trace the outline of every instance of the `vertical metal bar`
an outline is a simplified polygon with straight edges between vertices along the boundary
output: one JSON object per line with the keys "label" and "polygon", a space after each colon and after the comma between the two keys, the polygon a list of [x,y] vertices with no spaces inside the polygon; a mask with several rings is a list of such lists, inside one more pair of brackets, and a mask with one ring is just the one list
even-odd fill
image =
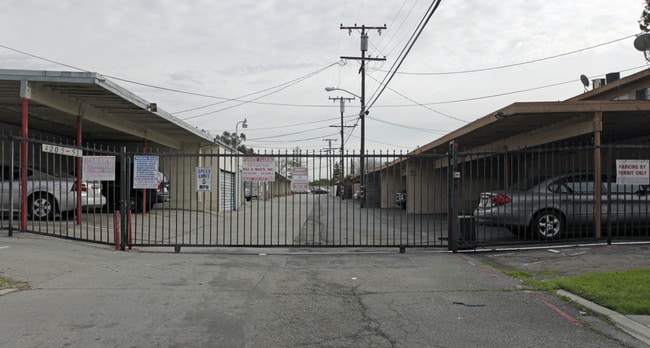
{"label": "vertical metal bar", "polygon": [[129,220],[130,205],[129,192],[130,183],[129,172],[130,162],[126,152],[126,147],[122,147],[120,154],[121,171],[120,174],[120,209],[121,213],[120,218],[120,227],[121,231],[120,242],[120,250],[124,251],[126,239],[128,235],[128,231],[130,227]]}
{"label": "vertical metal bar", "polygon": [[21,193],[20,198],[21,202],[20,215],[20,228],[25,231],[27,227],[27,155],[28,117],[28,100],[26,97],[22,99],[22,120],[21,137],[22,137],[21,144],[21,155],[20,159],[21,163],[20,167],[21,171]]}
{"label": "vertical metal bar", "polygon": [[458,161],[457,155],[458,145],[455,141],[450,141],[449,146],[449,157],[452,163],[449,172],[449,187],[454,189],[449,190],[451,206],[450,209],[448,236],[452,252],[457,254],[458,250],[457,236],[458,232],[458,218],[457,214],[458,206],[458,180],[456,177]]}
{"label": "vertical metal bar", "polygon": [[[76,157],[76,171],[75,169],[77,186],[76,195],[77,199],[76,206],[76,223],[80,226],[82,213],[81,206],[81,181],[82,177],[81,172],[81,157]],[[78,115],[76,124],[77,128],[76,141],[76,145],[81,148],[82,142],[82,119],[80,115]]]}

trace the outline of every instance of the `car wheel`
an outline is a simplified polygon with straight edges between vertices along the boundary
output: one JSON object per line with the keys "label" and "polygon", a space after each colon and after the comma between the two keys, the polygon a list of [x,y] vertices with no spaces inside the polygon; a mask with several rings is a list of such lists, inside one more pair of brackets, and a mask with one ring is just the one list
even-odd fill
{"label": "car wheel", "polygon": [[45,219],[50,220],[54,219],[56,210],[56,203],[53,196],[47,193],[43,192],[36,192],[29,197],[28,202],[28,212],[30,216],[34,219]]}
{"label": "car wheel", "polygon": [[536,214],[531,223],[531,231],[541,239],[552,239],[560,236],[564,231],[564,220],[559,212],[552,210],[543,210]]}

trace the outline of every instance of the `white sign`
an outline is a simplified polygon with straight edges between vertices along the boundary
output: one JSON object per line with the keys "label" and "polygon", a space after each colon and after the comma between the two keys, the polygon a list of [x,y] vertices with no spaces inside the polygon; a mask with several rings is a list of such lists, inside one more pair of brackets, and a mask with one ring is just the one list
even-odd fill
{"label": "white sign", "polygon": [[616,184],[633,184],[646,185],[650,184],[649,165],[649,160],[616,160]]}
{"label": "white sign", "polygon": [[133,188],[140,189],[158,189],[158,180],[157,176],[159,160],[159,156],[134,156],[133,184]]}
{"label": "white sign", "polygon": [[292,192],[309,192],[309,188],[308,167],[296,167],[292,169],[292,175],[291,188]]}
{"label": "white sign", "polygon": [[90,181],[115,181],[115,156],[84,156],[82,159],[82,179]]}
{"label": "white sign", "polygon": [[256,181],[275,182],[275,157],[243,157],[242,174],[242,181]]}
{"label": "white sign", "polygon": [[76,149],[72,148],[53,145],[47,144],[42,144],[42,151],[45,152],[57,154],[62,155],[77,157],[82,157],[83,155],[83,151],[79,149]]}
{"label": "white sign", "polygon": [[196,167],[196,192],[208,192],[212,191],[211,187],[212,179],[212,172],[211,167]]}

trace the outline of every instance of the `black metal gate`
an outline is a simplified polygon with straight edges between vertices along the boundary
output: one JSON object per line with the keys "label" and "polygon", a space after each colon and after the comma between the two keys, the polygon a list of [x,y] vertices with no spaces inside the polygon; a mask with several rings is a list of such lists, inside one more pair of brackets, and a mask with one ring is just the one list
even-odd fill
{"label": "black metal gate", "polygon": [[[81,147],[39,139],[28,139],[27,166],[29,170],[43,169],[47,176],[31,177],[28,186],[41,188],[28,193],[26,214],[21,214],[16,173],[22,172],[20,138],[2,134],[1,141],[3,170],[0,202],[3,210],[0,228],[8,230],[10,235],[16,230],[113,245],[121,249],[132,247],[332,247],[444,247],[453,250],[525,243],[648,239],[650,215],[647,184],[620,184],[619,162],[642,166],[650,156],[650,147],[643,145],[615,145],[596,148],[591,145],[556,145],[542,148],[501,151],[460,152],[452,142],[448,153],[409,155],[392,153],[366,154],[362,187],[358,154],[333,155],[316,152],[244,154],[214,152],[198,154],[163,152],[136,152],[123,148]],[[113,158],[113,178],[83,178],[78,184],[76,174],[86,160],[101,158]],[[512,208],[519,197],[511,189],[542,174],[551,181],[544,183],[551,193],[538,194],[517,209]],[[261,181],[247,182],[247,164],[252,158],[272,164],[272,174]],[[36,215],[34,201],[54,207],[53,214]],[[306,183],[293,176],[295,167],[297,173],[307,173]],[[595,162],[599,162],[602,174],[594,176]]]}

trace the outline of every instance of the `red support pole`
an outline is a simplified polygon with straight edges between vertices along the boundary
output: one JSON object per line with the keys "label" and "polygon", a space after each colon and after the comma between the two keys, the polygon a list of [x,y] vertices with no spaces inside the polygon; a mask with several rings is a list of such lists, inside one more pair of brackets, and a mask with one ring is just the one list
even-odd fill
{"label": "red support pole", "polygon": [[[81,205],[81,181],[82,177],[81,172],[81,161],[82,161],[81,157],[76,157],[76,176],[77,188],[76,195],[77,199],[76,206],[76,219],[77,225],[81,225],[81,216],[82,212]],[[77,116],[77,143],[76,141],[77,146],[81,146],[82,142],[82,120],[81,116]]]}
{"label": "red support pole", "polygon": [[21,199],[20,219],[21,217],[20,225],[22,230],[27,230],[27,165],[28,145],[27,141],[28,133],[28,98],[22,98],[22,129],[21,134],[22,138],[21,143],[21,194],[20,201]]}
{"label": "red support pole", "polygon": [[121,221],[120,212],[119,210],[115,210],[114,213],[114,238],[115,250],[120,250],[120,237],[121,233],[120,228]]}

